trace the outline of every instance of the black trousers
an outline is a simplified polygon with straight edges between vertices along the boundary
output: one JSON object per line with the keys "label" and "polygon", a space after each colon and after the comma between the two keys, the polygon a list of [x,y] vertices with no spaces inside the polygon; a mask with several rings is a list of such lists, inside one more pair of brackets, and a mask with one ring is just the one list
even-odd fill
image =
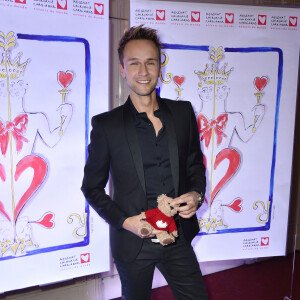
{"label": "black trousers", "polygon": [[115,261],[116,266],[119,274],[122,286],[122,295],[124,300],[151,300],[151,292],[154,269],[157,267],[163,275],[168,283],[172,291],[175,298],[179,300],[207,300],[208,298],[199,266],[198,262],[192,247],[185,242],[181,233],[175,243],[163,247],[160,243],[154,243],[149,239],[145,239],[140,253],[134,261],[130,263]]}

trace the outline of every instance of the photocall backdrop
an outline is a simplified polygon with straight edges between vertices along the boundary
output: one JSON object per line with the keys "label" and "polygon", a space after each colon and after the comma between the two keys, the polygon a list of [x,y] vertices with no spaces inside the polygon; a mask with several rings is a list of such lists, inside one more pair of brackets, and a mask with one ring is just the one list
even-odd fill
{"label": "photocall backdrop", "polygon": [[[89,139],[91,115],[108,110],[108,1],[44,0],[1,0],[0,7],[2,19],[0,33],[1,66],[0,71],[0,248],[0,263],[2,271],[0,292],[54,282],[84,275],[107,271],[109,267],[108,227],[87,205],[80,190]],[[191,101],[194,107],[199,129],[199,135],[207,169],[207,187],[205,203],[198,213],[200,232],[193,242],[199,261],[205,261],[279,255],[285,254],[295,113],[299,49],[299,10],[295,9],[161,2],[131,1],[131,25],[145,24],[158,29],[164,44],[162,73],[157,90],[162,97]]]}
{"label": "photocall backdrop", "polygon": [[0,78],[0,267],[2,271],[0,277],[0,293],[35,285],[40,285],[109,270],[108,227],[87,204],[80,189],[87,152],[86,148],[89,142],[90,122],[92,115],[108,110],[108,26],[109,0],[93,1],[61,0],[50,1],[38,0],[0,0],[1,21],[0,34],[0,51],[1,57]]}
{"label": "photocall backdrop", "polygon": [[157,29],[163,42],[162,59],[162,72],[157,89],[160,96],[177,100],[190,101],[194,108],[198,124],[199,136],[206,166],[207,186],[204,205],[197,212],[199,222],[200,232],[194,240],[193,245],[199,261],[207,261],[285,255],[288,216],[297,85],[300,34],[299,25],[300,14],[298,9],[183,3],[167,1],[145,1],[131,0],[131,26],[144,25]]}

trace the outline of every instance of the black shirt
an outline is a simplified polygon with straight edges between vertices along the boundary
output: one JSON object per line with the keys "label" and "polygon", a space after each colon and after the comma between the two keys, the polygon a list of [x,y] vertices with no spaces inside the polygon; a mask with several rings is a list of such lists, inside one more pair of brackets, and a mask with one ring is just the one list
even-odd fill
{"label": "black shirt", "polygon": [[148,118],[146,112],[139,113],[131,102],[131,106],[134,117],[137,134],[142,156],[146,190],[146,195],[148,203],[148,209],[157,208],[157,197],[162,194],[165,194],[170,197],[174,198],[175,193],[169,157],[168,137],[166,127],[160,109],[155,111],[154,115],[159,118],[163,125],[157,136],[156,135],[154,127],[152,123]]}

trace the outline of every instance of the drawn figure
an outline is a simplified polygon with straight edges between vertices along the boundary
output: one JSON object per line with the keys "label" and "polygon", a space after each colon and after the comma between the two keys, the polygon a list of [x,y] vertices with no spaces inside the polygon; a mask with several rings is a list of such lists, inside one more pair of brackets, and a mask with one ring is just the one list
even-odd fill
{"label": "drawn figure", "polygon": [[[21,53],[11,60],[11,53],[17,42],[14,32],[9,32],[6,36],[0,31],[0,50],[2,50],[2,59],[0,69],[0,175],[1,191],[6,190],[0,196],[0,256],[11,254],[18,255],[28,246],[38,247],[32,240],[32,231],[35,224],[48,228],[54,228],[54,214],[50,212],[46,213],[38,220],[31,220],[26,216],[21,216],[23,208],[31,200],[33,195],[39,190],[47,174],[48,163],[42,156],[35,153],[35,142],[39,137],[47,145],[52,148],[59,142],[67,128],[72,116],[72,104],[65,102],[65,97],[68,91],[66,88],[72,81],[66,81],[66,77],[70,77],[70,71],[58,73],[61,79],[63,90],[59,91],[63,96],[63,102],[58,108],[56,113],[59,113],[61,122],[51,131],[47,115],[41,112],[30,112],[26,110],[25,97],[29,84],[21,79],[30,60],[21,63]],[[21,185],[27,187],[26,191],[20,190]]]}
{"label": "drawn figure", "polygon": [[[262,89],[266,86],[268,79],[266,76],[255,78],[254,85],[257,90],[257,104],[252,108],[253,122],[250,126],[245,127],[245,120],[242,112],[231,112],[226,109],[226,102],[230,93],[230,88],[228,84],[228,80],[233,68],[227,69],[226,62],[221,68],[220,63],[224,56],[224,52],[222,46],[217,49],[211,47],[210,54],[211,64],[206,64],[205,71],[195,71],[199,79],[198,88],[198,94],[201,101],[200,111],[197,117],[199,133],[202,144],[202,150],[205,156],[206,165],[208,173],[207,181],[208,183],[205,200],[208,206],[202,208],[199,212],[199,222],[201,230],[214,231],[219,228],[227,227],[226,222],[223,218],[223,209],[230,207],[232,212],[242,212],[242,200],[239,196],[231,203],[222,203],[222,199],[216,199],[218,193],[237,171],[241,163],[240,153],[230,145],[235,132],[241,141],[248,142],[258,129],[263,119],[265,106],[259,102],[262,95]],[[229,161],[228,167],[223,167],[221,163],[225,160]]]}

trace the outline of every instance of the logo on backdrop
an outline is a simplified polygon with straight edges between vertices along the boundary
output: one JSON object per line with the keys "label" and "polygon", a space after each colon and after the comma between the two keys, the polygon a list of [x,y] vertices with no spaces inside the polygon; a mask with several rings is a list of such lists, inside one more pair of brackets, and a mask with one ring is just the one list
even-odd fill
{"label": "logo on backdrop", "polygon": [[15,0],[15,3],[24,4],[26,4],[26,0]]}
{"label": "logo on backdrop", "polygon": [[80,256],[81,264],[85,263],[89,263],[90,261],[90,253],[84,253],[86,254],[81,254]]}
{"label": "logo on backdrop", "polygon": [[94,14],[100,15],[104,15],[104,4],[98,3],[94,3]]}
{"label": "logo on backdrop", "polygon": [[163,21],[165,21],[165,10],[156,10],[156,20]]}
{"label": "logo on backdrop", "polygon": [[289,26],[292,27],[297,27],[297,17],[294,17],[290,16],[289,19]]}
{"label": "logo on backdrop", "polygon": [[60,9],[67,10],[67,0],[57,0],[57,8]]}
{"label": "logo on backdrop", "polygon": [[261,240],[261,246],[268,246],[269,244],[269,237],[262,237]]}
{"label": "logo on backdrop", "polygon": [[191,22],[200,22],[200,12],[198,11],[191,11]]}
{"label": "logo on backdrop", "polygon": [[225,23],[233,24],[234,22],[234,13],[225,13]]}
{"label": "logo on backdrop", "polygon": [[258,15],[258,25],[266,25],[267,17],[267,15]]}

